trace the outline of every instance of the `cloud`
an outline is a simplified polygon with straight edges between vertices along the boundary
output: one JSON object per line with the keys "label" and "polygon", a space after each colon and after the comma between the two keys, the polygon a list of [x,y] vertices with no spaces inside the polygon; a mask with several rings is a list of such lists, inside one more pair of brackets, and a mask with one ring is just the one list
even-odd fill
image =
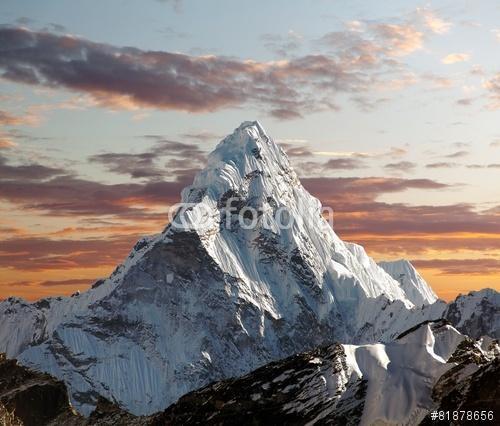
{"label": "cloud", "polygon": [[[388,203],[377,200],[384,194],[403,192],[409,189],[433,190],[438,191],[450,188],[450,186],[428,179],[376,178],[327,178],[320,177],[302,179],[303,185],[326,205],[334,209],[334,229],[345,239],[362,243],[369,249],[394,254],[399,243],[403,249],[406,244],[409,252],[419,246],[421,251],[427,251],[437,244],[434,240],[448,237],[450,247],[455,250],[473,244],[486,245],[495,245],[487,238],[494,237],[500,240],[500,215],[493,210],[480,212],[473,204],[454,204],[438,206],[409,204],[415,197],[410,197],[408,203]],[[385,247],[383,243],[369,243],[380,238],[386,238]],[[418,245],[415,239],[420,239]],[[470,239],[466,238],[470,233]],[[399,256],[403,252],[401,248]]]}
{"label": "cloud", "polygon": [[219,135],[210,131],[202,130],[204,131],[195,131],[184,133],[180,136],[183,138],[193,140],[200,142],[217,141],[221,140],[224,137],[221,135]]}
{"label": "cloud", "polygon": [[436,269],[440,270],[440,275],[481,275],[496,274],[500,273],[500,260],[488,258],[482,258],[478,259],[437,259],[417,260],[411,261],[417,268],[428,269]]}
{"label": "cloud", "polygon": [[366,112],[370,112],[375,110],[381,105],[389,102],[390,98],[384,98],[370,99],[366,97],[362,96],[357,96],[350,98],[358,107],[361,111]]}
{"label": "cloud", "polygon": [[464,150],[462,150],[460,151],[454,152],[443,157],[453,159],[457,158],[461,158],[469,155],[469,152]]}
{"label": "cloud", "polygon": [[11,148],[16,146],[16,143],[11,140],[11,139],[0,134],[0,149],[6,149]]}
{"label": "cloud", "polygon": [[37,117],[32,114],[28,113],[21,116],[14,115],[7,111],[0,110],[0,126],[16,126],[25,124],[30,125],[34,124],[38,121]]}
{"label": "cloud", "polygon": [[436,189],[444,189],[450,186],[428,179],[414,179],[371,177],[361,178],[353,177],[351,178],[305,178],[301,179],[304,186],[319,198],[324,201],[333,202],[333,207],[341,208],[344,203],[347,208],[354,202],[358,203],[363,202],[371,202],[375,200],[377,196],[387,193],[401,192],[410,189],[423,189],[427,190]]}
{"label": "cloud", "polygon": [[281,141],[280,145],[285,151],[288,156],[293,158],[294,157],[309,157],[314,155],[314,153],[309,149],[311,148],[300,145],[295,145],[290,143],[282,142]]}
{"label": "cloud", "polygon": [[66,27],[60,24],[54,23],[49,23],[47,26],[42,29],[42,31],[43,31],[62,32],[63,33],[68,31]]}
{"label": "cloud", "polygon": [[351,157],[366,158],[374,156],[373,154],[363,152],[349,151],[313,151],[314,156],[315,155],[327,157]]}
{"label": "cloud", "polygon": [[457,233],[421,234],[412,234],[408,235],[402,234],[388,235],[366,234],[354,233],[343,233],[348,237],[354,240],[359,244],[363,245],[369,252],[377,253],[379,257],[396,257],[427,256],[425,255],[434,256],[436,252],[447,252],[451,255],[456,254],[462,251],[475,252],[483,252],[495,250],[499,247],[500,241],[500,235],[470,234]]}
{"label": "cloud", "polygon": [[459,166],[459,164],[452,162],[437,162],[433,163],[430,163],[425,166],[427,168],[433,169],[444,168],[453,168]]}
{"label": "cloud", "polygon": [[324,169],[343,170],[348,170],[364,168],[366,167],[366,164],[362,161],[358,159],[354,158],[337,158],[335,159],[331,159],[326,162],[323,166]]}
{"label": "cloud", "polygon": [[492,163],[488,164],[469,164],[465,167],[472,169],[493,169],[500,168],[500,164],[498,163]]}
{"label": "cloud", "polygon": [[148,182],[144,184],[105,184],[68,176],[61,176],[45,181],[2,181],[0,189],[0,198],[20,206],[27,211],[42,212],[52,216],[91,216],[114,215],[124,218],[138,219],[152,217],[147,206],[165,206],[175,203],[179,198],[180,191],[192,180],[186,177],[173,181]]}
{"label": "cloud", "polygon": [[12,181],[21,180],[29,182],[43,180],[67,174],[68,173],[65,169],[51,167],[33,163],[29,164],[13,165],[8,164],[6,158],[0,155],[0,181]]}
{"label": "cloud", "polygon": [[[283,119],[297,118],[306,113],[339,108],[332,100],[338,92],[359,93],[381,84],[391,68],[398,73],[400,68],[388,60],[380,61],[369,70],[364,57],[355,62],[343,49],[327,54],[308,55],[280,61],[262,62],[250,60],[241,60],[214,55],[197,56],[161,51],[148,51],[130,47],[117,47],[67,35],[31,31],[24,28],[2,27],[0,31],[0,69],[2,78],[20,83],[55,88],[63,88],[90,95],[97,104],[116,109],[131,109],[143,107],[194,112],[208,112],[226,108],[248,105],[266,108],[272,116]],[[385,56],[396,56],[410,52],[415,46],[413,30],[400,26],[379,24],[375,29],[379,39],[386,43]],[[386,73],[371,72],[382,68]]]}
{"label": "cloud", "polygon": [[496,41],[500,43],[500,29],[494,29],[490,31],[493,33],[493,34],[496,40]]}
{"label": "cloud", "polygon": [[368,67],[378,66],[382,63],[391,64],[395,64],[394,57],[405,56],[423,47],[423,33],[418,30],[413,24],[409,22],[402,24],[394,24],[375,22],[362,22],[357,28],[363,27],[363,31],[356,29],[348,31],[338,31],[330,32],[324,35],[319,39],[319,43],[324,46],[329,47],[345,60],[349,60],[354,63]]}
{"label": "cloud", "polygon": [[20,117],[16,117],[5,111],[0,110],[0,125],[6,125],[8,126],[22,124],[22,121]]}
{"label": "cloud", "polygon": [[[163,214],[152,212],[150,207],[165,207],[178,201],[181,190],[192,182],[195,170],[191,169],[170,170],[169,175],[162,180],[148,180],[143,183],[109,184],[88,180],[78,177],[71,171],[47,166],[36,163],[14,165],[7,163],[4,158],[0,156],[0,199],[14,204],[28,212],[57,216],[64,216],[81,218],[86,217],[96,217],[110,215],[119,217],[123,219],[142,220],[157,220]],[[133,166],[128,168],[122,163],[111,162],[120,172],[131,173]]]}
{"label": "cloud", "polygon": [[436,15],[436,13],[428,9],[417,9],[417,12],[423,16],[425,26],[433,32],[437,34],[444,34],[448,32],[453,25],[451,22],[448,22]]}
{"label": "cloud", "polygon": [[197,145],[168,140],[160,136],[150,135],[145,136],[157,142],[148,151],[140,153],[104,153],[93,155],[89,157],[89,162],[94,163],[99,163],[105,166],[108,171],[119,174],[128,175],[132,178],[152,178],[156,179],[172,175],[172,170],[158,165],[159,160],[169,159],[167,163],[170,168],[175,168],[177,172],[186,169],[191,170],[199,168],[201,163],[205,162],[205,153],[199,149]]}
{"label": "cloud", "polygon": [[412,162],[406,161],[400,161],[400,162],[385,164],[384,168],[392,171],[405,172],[409,172],[414,170],[417,166],[417,164]]}
{"label": "cloud", "polygon": [[452,53],[442,58],[441,62],[444,64],[456,64],[454,63],[469,61],[471,56],[467,53]]}
{"label": "cloud", "polygon": [[472,105],[472,103],[476,100],[473,98],[461,98],[456,101],[457,104],[463,106],[468,106]]}
{"label": "cloud", "polygon": [[[391,147],[388,152],[387,155],[391,157],[396,158],[406,155],[408,152],[409,151],[405,148],[399,147]],[[382,155],[385,156],[385,155],[386,154]]]}
{"label": "cloud", "polygon": [[392,56],[404,56],[422,48],[423,44],[423,33],[419,31],[412,25],[408,24],[404,25],[388,24],[377,24],[374,29],[375,31],[383,41],[385,47],[388,54]]}
{"label": "cloud", "polygon": [[290,29],[285,36],[276,34],[263,34],[260,39],[264,42],[264,46],[279,57],[288,57],[294,54],[301,46],[303,42],[303,36],[300,34]]}
{"label": "cloud", "polygon": [[[295,119],[303,117],[302,113],[294,109],[278,108],[276,108],[269,111],[270,115],[276,118],[284,120],[288,120]],[[335,109],[337,108],[332,108]]]}
{"label": "cloud", "polygon": [[81,279],[75,278],[74,279],[58,280],[46,280],[41,282],[37,282],[36,284],[43,287],[65,286],[70,285],[82,285],[87,286],[97,280],[97,278],[93,279],[89,279],[85,278]]}
{"label": "cloud", "polygon": [[483,85],[488,91],[490,103],[488,105],[488,109],[495,110],[500,109],[500,71],[493,76],[493,77],[486,81]]}
{"label": "cloud", "polygon": [[133,154],[129,153],[107,153],[97,154],[89,157],[89,162],[94,163],[99,163],[104,165],[108,171],[119,174],[130,175],[131,178],[153,178],[161,177],[167,173],[163,170],[159,169],[155,164],[157,157],[153,154],[148,152],[146,153]]}
{"label": "cloud", "polygon": [[56,240],[42,237],[32,237],[8,239],[3,241],[0,250],[0,267],[26,271],[63,270],[112,266],[125,257],[132,247],[138,236],[129,235],[112,239],[104,239],[104,238],[83,240],[65,239]]}
{"label": "cloud", "polygon": [[432,87],[435,88],[444,89],[452,87],[454,83],[454,81],[452,78],[434,74],[432,73],[425,73],[421,76],[424,81],[432,83]]}

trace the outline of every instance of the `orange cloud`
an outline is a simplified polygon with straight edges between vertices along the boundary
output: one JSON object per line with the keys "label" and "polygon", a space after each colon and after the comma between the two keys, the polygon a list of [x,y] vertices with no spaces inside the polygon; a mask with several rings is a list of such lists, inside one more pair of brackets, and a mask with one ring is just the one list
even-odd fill
{"label": "orange cloud", "polygon": [[424,25],[434,33],[439,34],[445,34],[449,31],[453,24],[444,20],[438,16],[433,11],[426,9],[417,9],[417,12],[423,16],[424,21]]}
{"label": "orange cloud", "polygon": [[442,58],[441,62],[444,64],[456,64],[454,63],[469,61],[471,56],[467,53],[451,53]]}
{"label": "orange cloud", "polygon": [[389,54],[395,56],[405,56],[423,47],[423,33],[417,30],[413,25],[380,24],[376,26],[376,31],[384,41],[384,46]]}

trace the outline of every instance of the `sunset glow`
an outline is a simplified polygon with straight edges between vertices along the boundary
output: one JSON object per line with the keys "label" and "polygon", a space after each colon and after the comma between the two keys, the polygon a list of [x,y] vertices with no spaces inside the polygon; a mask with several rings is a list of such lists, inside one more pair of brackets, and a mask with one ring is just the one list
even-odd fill
{"label": "sunset glow", "polygon": [[[497,2],[381,2],[338,1],[274,2],[254,1],[237,7],[229,0],[219,1],[216,6],[200,1],[150,1],[148,9],[133,1],[82,2],[6,0],[0,6],[0,299],[15,295],[31,300],[47,296],[67,295],[90,287],[95,280],[110,274],[141,236],[160,232],[168,224],[168,207],[179,201],[181,190],[190,183],[218,141],[244,120],[258,119],[288,154],[304,186],[324,204],[334,208],[334,228],[343,240],[361,243],[375,260],[410,259],[441,298],[451,300],[458,294],[486,287],[500,290],[500,21],[500,8]],[[259,7],[267,8],[271,20],[258,15]]]}

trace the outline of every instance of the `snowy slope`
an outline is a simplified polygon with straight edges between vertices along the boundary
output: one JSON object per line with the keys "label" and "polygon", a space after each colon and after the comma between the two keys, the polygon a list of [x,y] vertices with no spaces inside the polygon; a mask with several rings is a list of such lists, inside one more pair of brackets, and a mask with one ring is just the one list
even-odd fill
{"label": "snowy slope", "polygon": [[491,410],[497,414],[500,407],[500,348],[494,339],[471,340],[442,320],[434,323],[423,323],[406,332],[393,342],[386,344],[354,345],[332,344],[268,364],[244,376],[213,383],[205,387],[189,393],[164,411],[145,417],[135,417],[111,402],[100,398],[95,411],[86,419],[72,413],[65,387],[49,376],[39,374],[17,365],[15,360],[5,360],[0,353],[0,423],[2,423],[2,404],[28,424],[45,424],[45,420],[56,426],[99,425],[217,425],[221,424],[258,425],[320,424],[363,425],[382,424],[429,425],[436,424],[429,416],[430,410]]}
{"label": "snowy slope", "polygon": [[379,262],[378,265],[388,273],[394,279],[401,283],[401,287],[407,296],[415,305],[419,306],[426,304],[434,303],[438,298],[432,289],[421,276],[409,261],[402,259],[395,261],[389,261]]}
{"label": "snowy slope", "polygon": [[[244,412],[250,421],[241,420],[242,424],[330,424],[355,425],[392,424],[417,425],[428,415],[429,411],[450,402],[448,398],[467,395],[467,383],[476,383],[483,386],[483,393],[496,392],[497,384],[485,375],[498,367],[498,344],[490,344],[487,349],[481,349],[481,342],[475,342],[460,333],[444,321],[434,323],[424,323],[409,331],[402,337],[388,344],[348,345],[337,344],[323,347],[267,365],[243,377],[215,383],[182,397],[178,402],[167,409],[159,418],[169,424],[222,424],[227,419],[236,419]],[[461,393],[455,395],[458,387]],[[491,400],[487,406],[492,407]]]}
{"label": "snowy slope", "polygon": [[[67,383],[74,405],[84,413],[90,413],[100,394],[136,414],[146,414],[161,410],[184,394],[209,382],[243,374],[269,362],[334,341],[357,343],[391,340],[405,329],[425,320],[440,318],[448,307],[442,301],[416,310],[411,296],[358,246],[342,242],[320,214],[320,203],[303,188],[283,151],[268,137],[258,122],[245,122],[219,144],[208,160],[207,166],[182,193],[182,201],[188,205],[162,233],[139,241],[126,259],[109,278],[97,282],[89,291],[73,297],[44,299],[32,305],[15,298],[0,303],[0,349],[28,366],[48,372]],[[282,217],[293,219],[287,228],[278,226]],[[251,208],[256,210],[256,216],[245,214]],[[254,218],[256,226],[246,226]],[[229,201],[232,210],[224,208]]]}

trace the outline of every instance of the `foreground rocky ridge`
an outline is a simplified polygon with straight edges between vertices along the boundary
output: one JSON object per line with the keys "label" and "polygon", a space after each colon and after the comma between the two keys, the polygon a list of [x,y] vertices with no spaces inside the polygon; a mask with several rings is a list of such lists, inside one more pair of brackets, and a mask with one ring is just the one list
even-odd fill
{"label": "foreground rocky ridge", "polygon": [[[394,422],[412,425],[430,424],[429,411],[434,409],[489,410],[500,416],[500,392],[497,385],[500,378],[500,350],[497,341],[487,338],[475,341],[459,333],[445,321],[423,323],[388,344],[350,345],[333,344],[271,363],[242,377],[217,382],[187,394],[164,411],[150,416],[136,417],[100,397],[96,410],[86,419],[72,411],[65,390],[58,381],[15,365],[15,361],[0,361],[0,403],[8,407],[9,412],[23,420],[25,425],[165,425],[196,425],[239,424],[243,425],[336,424],[352,425]],[[34,405],[29,418],[21,416],[29,395],[25,390],[25,379],[28,388],[35,381],[56,385],[57,392],[45,395],[45,407]],[[31,420],[38,415],[37,423]],[[6,402],[5,394],[11,395]],[[12,372],[7,373],[6,364]]]}

